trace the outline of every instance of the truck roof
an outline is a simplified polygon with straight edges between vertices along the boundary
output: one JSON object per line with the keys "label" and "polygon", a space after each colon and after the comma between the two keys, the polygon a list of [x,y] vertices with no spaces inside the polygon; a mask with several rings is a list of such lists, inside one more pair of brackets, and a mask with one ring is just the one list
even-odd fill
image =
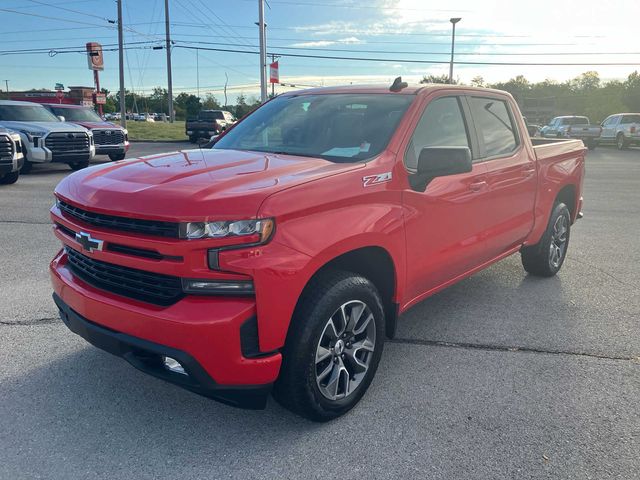
{"label": "truck roof", "polygon": [[42,104],[36,102],[22,101],[4,100],[0,100],[0,105],[16,105],[29,106],[40,105]]}
{"label": "truck roof", "polygon": [[397,92],[390,92],[390,84],[371,84],[367,85],[358,85],[336,86],[313,88],[282,94],[288,96],[294,96],[310,94],[328,94],[343,93],[366,94],[389,94],[416,95],[422,92],[427,93],[436,90],[456,90],[480,92],[508,95],[508,93],[500,90],[460,85],[438,84],[426,84],[410,85]]}
{"label": "truck roof", "polygon": [[59,108],[81,109],[86,109],[91,107],[81,105],[69,104],[46,103],[45,103],[42,103],[42,105]]}

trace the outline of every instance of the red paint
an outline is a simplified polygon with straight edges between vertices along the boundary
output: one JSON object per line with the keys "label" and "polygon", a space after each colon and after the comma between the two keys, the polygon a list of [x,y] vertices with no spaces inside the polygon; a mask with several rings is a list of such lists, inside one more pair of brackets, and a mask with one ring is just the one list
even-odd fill
{"label": "red paint", "polygon": [[[391,93],[385,88],[344,87],[308,91],[316,95],[328,92],[398,94],[415,96],[385,151],[366,163],[333,163],[320,159],[242,151],[194,150],[153,156],[120,164],[106,164],[75,173],[61,182],[55,194],[69,203],[97,213],[167,221],[237,220],[251,218],[275,218],[276,228],[273,238],[265,245],[220,251],[221,272],[208,269],[206,249],[238,242],[233,240],[182,240],[129,234],[90,226],[63,215],[55,206],[51,209],[52,220],[76,231],[81,230],[105,241],[146,249],[184,258],[178,261],[144,259],[109,251],[83,252],[98,260],[181,277],[221,279],[254,279],[256,298],[187,297],[169,307],[156,307],[98,290],[75,278],[65,266],[67,256],[61,252],[50,265],[55,292],[78,313],[102,326],[187,351],[199,361],[215,381],[224,384],[266,384],[276,379],[281,361],[280,353],[255,360],[242,357],[239,342],[239,324],[257,314],[260,350],[267,353],[282,348],[293,311],[305,285],[320,268],[342,254],[364,247],[377,247],[387,252],[395,267],[394,300],[402,311],[429,295],[540,239],[559,190],[568,185],[575,189],[573,221],[580,210],[585,150],[581,142],[572,140],[533,147],[515,101],[504,92],[447,86],[404,89],[401,93]],[[411,134],[427,104],[440,95],[478,95],[507,100],[516,115],[522,146],[508,156],[473,164],[473,172],[434,179],[423,193],[411,190],[403,159]],[[78,249],[76,242],[53,227],[60,241]]]}

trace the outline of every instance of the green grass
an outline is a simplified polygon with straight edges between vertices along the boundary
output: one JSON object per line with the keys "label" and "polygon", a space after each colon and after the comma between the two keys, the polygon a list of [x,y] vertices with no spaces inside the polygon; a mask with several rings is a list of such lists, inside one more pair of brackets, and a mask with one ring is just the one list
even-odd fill
{"label": "green grass", "polygon": [[128,120],[126,125],[128,132],[129,140],[137,141],[152,140],[160,141],[181,140],[187,140],[185,132],[185,121],[177,121],[172,124],[167,122],[139,122]]}

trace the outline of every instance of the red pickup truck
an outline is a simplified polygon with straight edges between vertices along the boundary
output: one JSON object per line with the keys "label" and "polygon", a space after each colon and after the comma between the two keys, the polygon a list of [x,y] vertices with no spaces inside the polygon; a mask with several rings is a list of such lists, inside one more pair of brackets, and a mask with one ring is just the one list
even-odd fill
{"label": "red pickup truck", "polygon": [[527,273],[550,277],[560,270],[567,252],[570,227],[581,214],[585,150],[580,140],[531,139],[512,96],[501,91],[444,85],[411,87],[395,82],[393,87],[352,87],[313,89],[273,98],[225,133],[210,150],[191,150],[96,166],[70,175],[57,186],[51,214],[54,232],[64,246],[50,264],[55,300],[66,326],[98,347],[122,357],[144,372],[229,404],[249,408],[264,407],[269,392],[284,406],[312,420],[325,421],[345,413],[359,401],[372,381],[382,354],[384,338],[393,336],[399,314],[434,293],[518,251]]}

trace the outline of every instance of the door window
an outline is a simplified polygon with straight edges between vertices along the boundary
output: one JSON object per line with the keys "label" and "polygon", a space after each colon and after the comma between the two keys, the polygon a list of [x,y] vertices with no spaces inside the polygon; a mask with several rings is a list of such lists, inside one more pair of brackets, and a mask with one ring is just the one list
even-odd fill
{"label": "door window", "polygon": [[418,158],[422,149],[426,147],[438,147],[449,146],[470,148],[468,135],[459,99],[455,97],[443,97],[431,101],[427,106],[411,138],[405,157],[405,166],[412,171],[416,171]]}
{"label": "door window", "polygon": [[506,102],[491,98],[470,97],[470,104],[472,113],[478,134],[485,147],[484,157],[488,157],[506,155],[516,150],[519,144],[519,141],[516,126]]}

